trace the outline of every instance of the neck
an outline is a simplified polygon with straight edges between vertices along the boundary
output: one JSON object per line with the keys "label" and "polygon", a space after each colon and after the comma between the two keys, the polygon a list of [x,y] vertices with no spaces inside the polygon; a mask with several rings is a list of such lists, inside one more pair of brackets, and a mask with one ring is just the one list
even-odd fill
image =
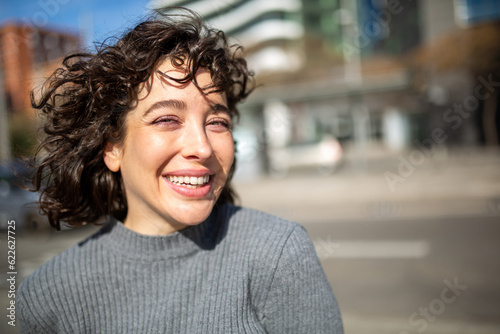
{"label": "neck", "polygon": [[127,228],[137,233],[144,235],[150,235],[155,236],[168,235],[178,231],[180,231],[188,227],[189,225],[178,223],[180,222],[171,222],[163,219],[161,220],[153,220],[145,218],[141,219],[133,218],[128,214],[122,224]]}

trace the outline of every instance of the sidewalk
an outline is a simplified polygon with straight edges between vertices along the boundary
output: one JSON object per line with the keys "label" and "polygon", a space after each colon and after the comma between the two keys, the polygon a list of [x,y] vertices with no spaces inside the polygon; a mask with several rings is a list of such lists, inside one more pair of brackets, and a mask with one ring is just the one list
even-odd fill
{"label": "sidewalk", "polygon": [[[301,222],[306,221],[311,222],[326,216],[337,222],[367,219],[397,219],[402,220],[416,218],[491,215],[500,215],[500,150],[475,149],[446,151],[437,152],[421,161],[412,158],[412,151],[389,155],[384,152],[371,152],[363,163],[358,161],[352,156],[347,155],[342,165],[331,176],[322,176],[316,169],[293,171],[283,179],[273,179],[267,176],[257,180],[236,182],[235,187],[241,199],[241,204]],[[412,165],[410,161],[422,163]]]}
{"label": "sidewalk", "polygon": [[[377,317],[371,316],[369,317],[357,315],[347,315],[343,314],[344,329],[345,333],[366,334],[378,333],[393,334],[418,333],[415,328],[411,327],[407,319],[384,317]],[[438,320],[430,324],[425,333],[442,334],[498,334],[499,329],[497,325],[491,324],[486,324],[474,323],[463,321],[448,321],[441,319],[436,319]]]}

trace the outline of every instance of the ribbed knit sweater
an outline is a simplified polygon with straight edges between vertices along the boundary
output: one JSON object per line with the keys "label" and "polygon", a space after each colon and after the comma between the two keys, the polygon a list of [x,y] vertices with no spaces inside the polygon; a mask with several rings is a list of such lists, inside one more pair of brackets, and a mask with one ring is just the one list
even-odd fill
{"label": "ribbed knit sweater", "polygon": [[113,219],[94,235],[50,260],[22,282],[18,290],[18,311],[21,333],[184,333],[188,334],[243,333],[343,333],[339,310],[331,288],[320,265],[311,241],[301,226],[261,212],[227,204],[214,210],[208,219],[200,224],[166,236],[145,236],[132,231]]}

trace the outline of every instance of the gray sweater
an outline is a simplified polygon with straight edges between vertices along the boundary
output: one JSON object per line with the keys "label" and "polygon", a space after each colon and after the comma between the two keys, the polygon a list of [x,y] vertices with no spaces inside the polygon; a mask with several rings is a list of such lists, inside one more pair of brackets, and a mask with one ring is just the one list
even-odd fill
{"label": "gray sweater", "polygon": [[144,236],[127,229],[120,222],[112,221],[91,237],[50,260],[22,282],[18,290],[18,311],[21,333],[205,333],[209,334],[248,333],[343,333],[341,318],[336,301],[307,234],[301,226],[267,214],[226,204],[213,210],[211,216],[203,223],[166,236]]}

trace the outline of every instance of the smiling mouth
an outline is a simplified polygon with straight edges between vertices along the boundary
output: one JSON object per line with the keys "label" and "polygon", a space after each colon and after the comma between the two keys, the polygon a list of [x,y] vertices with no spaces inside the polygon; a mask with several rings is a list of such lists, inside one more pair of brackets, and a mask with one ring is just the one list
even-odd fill
{"label": "smiling mouth", "polygon": [[175,185],[190,188],[199,188],[204,186],[209,183],[210,179],[210,176],[206,175],[206,176],[197,177],[189,176],[174,176],[168,175],[167,174],[166,179]]}

